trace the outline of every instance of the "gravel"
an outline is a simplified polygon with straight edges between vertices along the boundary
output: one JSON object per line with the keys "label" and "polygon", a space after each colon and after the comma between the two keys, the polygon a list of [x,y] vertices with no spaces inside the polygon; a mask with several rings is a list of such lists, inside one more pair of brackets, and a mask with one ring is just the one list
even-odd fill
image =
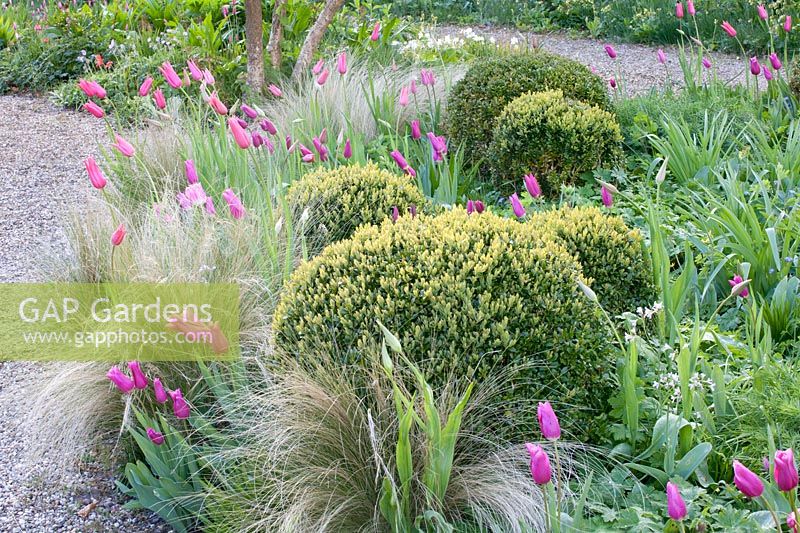
{"label": "gravel", "polygon": [[[104,123],[90,116],[58,109],[40,97],[0,96],[0,242],[0,282],[32,282],[45,280],[37,267],[47,254],[67,253],[66,238],[59,225],[65,206],[80,205],[89,189],[82,160],[89,155],[96,154],[98,141],[105,135]],[[115,488],[107,450],[98,450],[81,465],[69,465],[67,474],[55,482],[46,474],[62,467],[43,459],[35,465],[24,459],[29,436],[23,423],[31,392],[36,386],[37,365],[23,362],[0,362],[0,531],[11,533],[48,532],[157,532],[169,529],[149,512],[131,512],[122,508],[124,497]],[[93,502],[97,505],[84,519],[76,513]]]}
{"label": "gravel", "polygon": [[[512,28],[485,26],[460,27],[456,26],[443,26],[436,29],[436,35],[440,38],[448,36],[468,39],[474,36],[482,37],[486,40],[494,39],[498,43],[516,44],[537,47],[580,62],[595,69],[605,79],[613,78],[624,80],[627,94],[631,95],[647,93],[654,87],[663,87],[667,82],[679,86],[683,84],[683,74],[680,67],[678,47],[662,46],[667,58],[666,64],[659,64],[657,57],[658,46],[600,41],[588,38],[574,37],[562,32],[544,34],[519,31]],[[749,60],[728,54],[711,53],[707,55],[719,80],[731,83],[744,83],[746,70],[749,66]],[[617,53],[617,59],[613,60],[605,53],[604,44],[612,44]],[[767,58],[761,58],[763,62],[767,62]]]}

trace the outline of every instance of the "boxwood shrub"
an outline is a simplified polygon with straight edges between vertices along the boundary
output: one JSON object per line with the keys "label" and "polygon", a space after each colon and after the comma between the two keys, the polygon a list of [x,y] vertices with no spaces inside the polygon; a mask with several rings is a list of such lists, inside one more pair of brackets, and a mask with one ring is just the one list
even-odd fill
{"label": "boxwood shrub", "polygon": [[343,363],[359,362],[372,355],[381,336],[375,320],[380,320],[400,338],[405,352],[423,366],[434,385],[444,386],[454,377],[475,379],[480,383],[498,371],[507,375],[508,402],[503,412],[514,420],[513,428],[533,431],[534,415],[521,407],[546,397],[571,407],[563,415],[565,426],[578,438],[596,438],[603,433],[614,371],[607,330],[595,306],[582,294],[576,282],[582,278],[580,265],[559,243],[541,236],[534,226],[488,214],[468,216],[462,208],[436,216],[401,217],[395,224],[387,220],[380,226],[364,226],[349,239],[328,246],[320,255],[299,267],[286,287],[273,322],[276,344],[282,354],[307,359],[322,350],[338,354]]}
{"label": "boxwood shrub", "polygon": [[613,315],[635,310],[638,306],[647,306],[653,303],[655,296],[649,259],[644,250],[643,239],[639,231],[628,227],[621,217],[607,215],[595,207],[566,208],[538,213],[531,216],[528,221],[536,230],[551,235],[574,256],[581,265],[583,273],[605,309]]}
{"label": "boxwood shrub", "polygon": [[427,210],[427,200],[407,175],[400,176],[379,168],[372,163],[365,165],[340,166],[334,169],[321,169],[308,173],[290,187],[288,197],[295,213],[299,215],[308,208],[313,246],[317,251],[329,243],[350,237],[358,227],[364,224],[377,224],[392,215],[393,207],[397,206],[400,212],[407,212],[412,205],[420,212]]}
{"label": "boxwood shrub", "polygon": [[502,57],[484,58],[476,61],[461,80],[455,84],[449,95],[447,105],[447,129],[454,146],[463,144],[466,153],[475,158],[483,156],[490,142],[496,119],[508,103],[524,93],[532,91],[561,90],[568,97],[606,109],[611,108],[606,86],[603,80],[581,63],[542,51],[532,53],[519,54]]}
{"label": "boxwood shrub", "polygon": [[572,183],[577,177],[602,165],[611,165],[621,157],[621,134],[619,126],[611,113],[595,106],[564,97],[560,90],[526,93],[510,102],[497,119],[488,153],[492,175],[496,188],[504,194],[513,192],[524,174],[533,172],[537,174],[544,193],[551,196],[559,194],[562,183]]}

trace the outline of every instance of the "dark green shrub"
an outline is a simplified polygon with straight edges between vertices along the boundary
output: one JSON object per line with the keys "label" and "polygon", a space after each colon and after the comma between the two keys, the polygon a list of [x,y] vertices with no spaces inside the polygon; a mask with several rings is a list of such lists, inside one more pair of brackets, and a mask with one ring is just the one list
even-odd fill
{"label": "dark green shrub", "polygon": [[463,78],[451,89],[447,105],[447,129],[455,147],[463,143],[466,152],[476,158],[483,156],[490,142],[496,119],[508,103],[526,92],[561,89],[566,96],[604,108],[610,106],[605,82],[580,63],[541,51],[532,53],[482,59],[475,62]]}
{"label": "dark green shrub", "polygon": [[400,213],[406,213],[413,204],[422,213],[426,208],[427,200],[407,175],[400,176],[381,169],[370,163],[365,166],[357,165],[339,167],[335,169],[321,169],[308,173],[290,187],[288,198],[296,214],[309,208],[310,227],[314,234],[313,244],[319,249],[330,243],[349,238],[362,224],[378,224],[391,215],[395,205]]}
{"label": "dark green shrub", "polygon": [[650,306],[655,298],[649,259],[644,250],[642,236],[638,230],[629,228],[620,217],[607,215],[595,207],[566,208],[533,214],[529,221],[537,231],[551,233],[580,263],[584,274],[603,306],[612,316],[634,310],[639,306]]}
{"label": "dark green shrub", "polygon": [[524,94],[509,103],[497,119],[488,153],[492,175],[496,188],[505,194],[513,191],[523,175],[532,171],[538,175],[544,194],[557,195],[562,184],[572,182],[582,174],[603,165],[610,165],[616,162],[621,154],[620,144],[622,139],[619,126],[611,113],[586,103],[566,98],[560,90]]}
{"label": "dark green shrub", "polygon": [[343,362],[362,362],[381,338],[376,319],[397,334],[407,354],[421,364],[435,385],[444,386],[453,378],[472,378],[480,382],[499,371],[508,374],[508,412],[517,429],[536,420],[532,413],[521,408],[535,399],[550,398],[571,406],[564,414],[565,426],[579,438],[597,438],[602,434],[615,367],[609,349],[609,334],[594,305],[583,295],[576,282],[583,277],[578,262],[561,246],[529,225],[487,214],[468,216],[462,208],[436,216],[401,217],[397,222],[363,227],[350,239],[332,244],[317,257],[299,267],[288,284],[276,312],[273,325],[277,346],[288,355],[303,358],[321,350],[339,355]]}

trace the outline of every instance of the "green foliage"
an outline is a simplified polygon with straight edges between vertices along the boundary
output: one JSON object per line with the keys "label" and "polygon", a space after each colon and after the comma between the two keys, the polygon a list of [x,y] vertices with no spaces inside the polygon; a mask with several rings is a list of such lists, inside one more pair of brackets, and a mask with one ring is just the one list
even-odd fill
{"label": "green foliage", "polygon": [[407,175],[400,176],[381,169],[371,163],[365,166],[358,165],[344,166],[329,170],[321,169],[310,172],[294,183],[289,190],[288,199],[298,216],[308,208],[307,215],[313,222],[307,226],[315,231],[314,243],[321,248],[330,243],[349,238],[360,225],[367,224],[378,224],[391,215],[394,207],[404,214],[413,205],[422,213],[426,210],[427,200]]}
{"label": "green foliage", "polygon": [[[440,386],[459,376],[477,380],[485,379],[495,368],[509,372],[507,395],[510,403],[547,397],[573,406],[567,426],[574,434],[597,439],[602,433],[613,372],[606,327],[579,288],[580,266],[561,246],[539,235],[535,228],[486,213],[473,217],[458,209],[433,218],[402,216],[397,222],[361,228],[351,239],[331,245],[313,260],[299,267],[288,284],[274,319],[275,342],[285,352],[298,358],[323,348],[339,355],[344,361],[361,362],[361,350],[372,346],[377,318],[397,333],[405,351],[422,364],[433,385]],[[513,411],[508,414],[518,423],[531,424],[530,416],[515,418]]]}
{"label": "green foliage", "polygon": [[566,98],[560,90],[524,94],[508,104],[497,119],[488,153],[494,185],[504,194],[513,192],[523,175],[532,172],[539,177],[543,192],[550,196],[558,195],[562,185],[572,183],[583,174],[602,166],[610,166],[619,161],[621,136],[619,126],[611,113],[586,103]]}
{"label": "green foliage", "polygon": [[533,53],[487,58],[476,61],[461,80],[453,86],[448,98],[447,130],[455,147],[462,143],[467,152],[476,160],[483,156],[492,138],[495,121],[509,102],[529,91],[560,90],[568,97],[605,108],[610,105],[604,82],[580,63],[541,51]]}
{"label": "green foliage", "polygon": [[640,306],[646,307],[653,303],[655,296],[649,258],[645,254],[643,239],[639,231],[628,227],[620,217],[606,215],[595,207],[578,207],[533,214],[528,222],[541,232],[552,232],[557,241],[573,254],[581,265],[583,274],[589,281],[602,306],[613,316],[633,311]]}

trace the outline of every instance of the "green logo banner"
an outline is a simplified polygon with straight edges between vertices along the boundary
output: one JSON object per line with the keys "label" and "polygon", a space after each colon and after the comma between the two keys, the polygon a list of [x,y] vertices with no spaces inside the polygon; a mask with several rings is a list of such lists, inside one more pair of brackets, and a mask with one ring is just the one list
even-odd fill
{"label": "green logo banner", "polygon": [[239,356],[239,287],[235,284],[167,283],[115,283],[101,284],[79,283],[0,284],[0,360],[63,361],[118,361],[122,359],[136,359],[142,361],[230,360]]}

